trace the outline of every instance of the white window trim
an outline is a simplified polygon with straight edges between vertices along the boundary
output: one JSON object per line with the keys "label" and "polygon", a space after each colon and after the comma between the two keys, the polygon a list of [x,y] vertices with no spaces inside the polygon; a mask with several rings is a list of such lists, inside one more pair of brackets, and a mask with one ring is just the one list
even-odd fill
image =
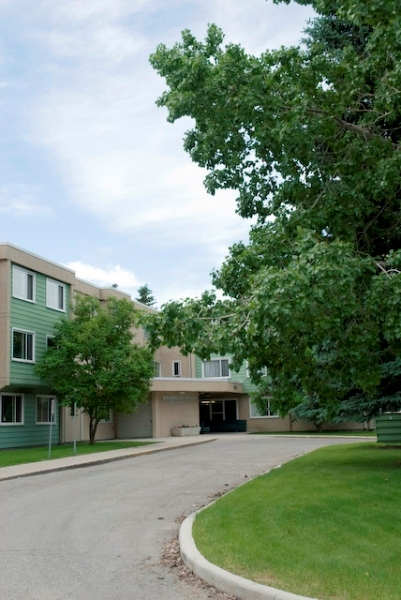
{"label": "white window trim", "polygon": [[[12,293],[13,297],[31,303],[35,303],[36,299],[36,275],[35,273],[17,265],[13,265],[13,278]],[[32,294],[33,298],[32,299],[25,297],[27,296],[19,295],[15,292],[15,271],[19,271],[25,274],[25,276],[32,275],[33,283],[32,282],[33,287]]]}
{"label": "white window trim", "polygon": [[[176,360],[172,361],[172,373],[173,377],[181,377],[181,360]],[[178,365],[178,374],[175,373],[175,365]]]}
{"label": "white window trim", "polygon": [[[24,424],[24,396],[23,394],[11,393],[2,393],[4,394],[0,394],[0,426],[8,427],[23,426]],[[2,404],[3,396],[21,397],[21,421],[19,422],[4,422],[1,420],[2,414]]]}
{"label": "white window trim", "polygon": [[[60,312],[66,312],[67,296],[66,294],[67,290],[67,286],[63,283],[56,280],[50,278],[46,278],[46,307]],[[63,308],[60,308],[49,303],[49,298],[50,294],[49,293],[49,284],[57,286],[63,288]]]}
{"label": "white window trim", "polygon": [[270,400],[266,400],[267,404],[268,414],[262,415],[252,415],[252,408],[256,409],[256,406],[252,401],[250,397],[249,402],[249,418],[252,419],[271,419],[280,418],[278,414],[270,414]]}
{"label": "white window trim", "polygon": [[[26,363],[31,364],[35,363],[35,347],[36,345],[35,332],[16,327],[12,329],[12,361]],[[32,335],[32,359],[27,359],[14,357],[14,332],[16,332],[24,334]]]}
{"label": "white window trim", "polygon": [[[47,395],[41,394],[36,396],[36,425],[44,425],[57,424],[57,410],[56,397],[52,395]],[[50,400],[54,400],[55,404],[54,409],[55,407],[54,416],[54,421],[38,421],[38,408],[37,404],[39,398],[46,398]]]}
{"label": "white window trim", "polygon": [[[227,357],[221,357],[217,358],[212,358],[209,360],[204,360],[202,363],[202,377],[208,379],[216,379],[214,380],[222,379],[226,379],[224,380],[230,379],[231,375],[231,371],[229,367],[230,359]],[[206,377],[205,372],[205,363],[207,363],[215,361],[220,363],[220,374],[221,372],[221,361],[223,360],[228,362],[228,374],[229,375],[225,376],[220,375],[216,377]]]}

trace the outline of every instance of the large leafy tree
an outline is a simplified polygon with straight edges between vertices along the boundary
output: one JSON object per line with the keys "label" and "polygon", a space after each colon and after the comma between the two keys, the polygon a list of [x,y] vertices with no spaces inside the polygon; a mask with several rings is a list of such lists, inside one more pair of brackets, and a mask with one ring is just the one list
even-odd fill
{"label": "large leafy tree", "polygon": [[234,368],[247,359],[255,381],[260,381],[260,367],[267,367],[270,376],[261,381],[261,395],[268,390],[283,413],[310,397],[334,414],[342,403],[357,403],[362,398],[379,412],[381,389],[386,386],[384,364],[390,365],[393,403],[400,404],[400,396],[393,383],[399,381],[401,267],[401,20],[398,0],[298,0],[298,4],[309,4],[316,10],[316,18],[308,25],[302,45],[249,56],[241,46],[223,43],[223,32],[212,24],[203,43],[184,30],[181,42],[169,49],[161,44],[149,60],[169,86],[157,102],[168,109],[169,122],[187,115],[193,119],[193,128],[185,134],[184,147],[196,163],[208,170],[204,185],[211,194],[226,188],[238,190],[237,211],[242,217],[253,219],[248,243],[235,243],[221,268],[212,274],[213,285],[224,293],[219,301],[213,291],[204,293],[201,299],[170,303],[147,325],[153,344],[178,344],[184,349],[206,356],[212,351],[232,353]]}
{"label": "large leafy tree", "polygon": [[95,298],[77,296],[72,319],[63,318],[56,324],[53,342],[42,359],[36,366],[36,372],[41,378],[49,383],[57,394],[61,404],[71,406],[75,403],[89,416],[89,432],[90,444],[94,444],[96,432],[100,420],[109,416],[111,410],[122,412],[132,412],[138,404],[147,400],[151,378],[154,374],[152,355],[148,348],[136,345],[132,340],[132,329],[139,319],[131,301],[110,298],[103,307]]}

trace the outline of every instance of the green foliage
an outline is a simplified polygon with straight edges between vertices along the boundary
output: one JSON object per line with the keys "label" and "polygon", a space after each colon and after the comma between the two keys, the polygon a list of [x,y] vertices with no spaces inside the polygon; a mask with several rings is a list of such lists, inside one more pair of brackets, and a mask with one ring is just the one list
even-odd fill
{"label": "green foliage", "polygon": [[90,442],[94,443],[97,426],[100,420],[108,417],[111,410],[121,412],[132,412],[139,403],[146,401],[149,390],[149,382],[154,372],[152,355],[148,348],[138,346],[132,342],[132,328],[139,320],[131,301],[110,298],[103,307],[95,298],[77,296],[74,310],[74,315],[72,319],[63,318],[56,324],[54,342],[35,369],[38,376],[49,383],[57,394],[61,404],[71,406],[75,403],[88,414],[90,422]]}
{"label": "green foliage", "polygon": [[156,302],[151,290],[147,284],[144,284],[144,285],[138,288],[138,297],[135,299],[139,302],[147,306],[153,306]]}
{"label": "green foliage", "polygon": [[235,243],[221,268],[212,274],[212,283],[224,296],[218,301],[214,292],[207,292],[199,299],[167,304],[150,326],[153,343],[177,345],[206,357],[211,352],[231,352],[235,369],[247,358],[255,382],[262,367],[268,367],[269,392],[282,413],[296,406],[305,397],[319,398],[319,404],[333,415],[340,402],[357,397],[376,398],[385,383],[381,365],[398,360],[401,349],[401,220],[400,216],[401,178],[401,30],[398,3],[394,0],[298,0],[315,8],[318,17],[307,27],[303,46],[264,52],[260,57],[250,56],[239,45],[223,45],[224,34],[212,24],[203,43],[184,30],[181,42],[169,49],[161,44],[149,60],[169,86],[157,103],[168,108],[170,122],[184,116],[191,117],[195,126],[185,136],[184,147],[196,163],[208,170],[204,185],[211,194],[228,187],[237,191],[237,213],[253,220],[248,244]]}

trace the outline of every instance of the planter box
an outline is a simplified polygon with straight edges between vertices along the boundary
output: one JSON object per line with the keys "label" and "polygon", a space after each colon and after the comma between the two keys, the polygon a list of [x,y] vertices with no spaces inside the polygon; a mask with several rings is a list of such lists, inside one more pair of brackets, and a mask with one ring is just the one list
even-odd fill
{"label": "planter box", "polygon": [[395,443],[401,443],[401,413],[394,413],[392,414],[386,414],[376,418],[377,440],[378,442]]}
{"label": "planter box", "polygon": [[199,435],[200,433],[201,428],[199,427],[175,427],[171,429],[172,436],[182,437],[184,436],[188,436]]}

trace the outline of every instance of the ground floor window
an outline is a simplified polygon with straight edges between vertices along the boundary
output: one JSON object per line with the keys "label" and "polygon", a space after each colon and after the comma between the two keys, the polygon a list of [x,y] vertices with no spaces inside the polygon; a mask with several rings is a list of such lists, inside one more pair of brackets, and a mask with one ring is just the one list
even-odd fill
{"label": "ground floor window", "polygon": [[264,410],[261,411],[258,406],[250,400],[250,418],[259,418],[274,417],[278,417],[279,415],[277,412],[272,410],[271,407],[270,402],[267,398]]}
{"label": "ground floor window", "polygon": [[37,396],[37,418],[36,420],[37,424],[41,424],[56,423],[56,398],[53,396]]}
{"label": "ground floor window", "polygon": [[1,424],[23,424],[23,396],[14,394],[13,395],[5,394],[0,395],[1,409]]}

